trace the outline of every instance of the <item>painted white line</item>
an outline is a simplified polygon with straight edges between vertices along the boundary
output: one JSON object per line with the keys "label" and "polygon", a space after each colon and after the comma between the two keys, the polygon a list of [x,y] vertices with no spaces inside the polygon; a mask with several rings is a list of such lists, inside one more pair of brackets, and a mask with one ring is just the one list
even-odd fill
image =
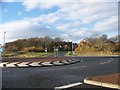
{"label": "painted white line", "polygon": [[1,64],[0,62],[0,67],[5,67],[3,65],[8,63],[10,62],[2,62]]}
{"label": "painted white line", "polygon": [[69,62],[65,60],[66,61],[60,61],[65,64],[69,64]]}
{"label": "painted white line", "polygon": [[103,62],[99,64],[104,64],[109,63],[114,60],[108,60],[110,61]]}
{"label": "painted white line", "polygon": [[13,62],[5,65],[7,66],[5,67],[17,67],[14,65],[20,62]]}
{"label": "painted white line", "polygon": [[70,69],[74,69],[81,68],[86,68],[88,66],[80,66],[78,67],[70,67]]}
{"label": "painted white line", "polygon": [[54,64],[49,64],[52,62],[44,62],[40,64],[47,66],[52,66]]}
{"label": "painted white line", "polygon": [[77,86],[83,84],[82,82],[79,82],[71,84],[58,87],[53,88],[56,90],[60,90],[69,88]]}
{"label": "painted white line", "polygon": [[19,67],[28,67],[28,65],[25,65],[29,63],[30,62],[23,62],[19,64],[16,65]]}
{"label": "painted white line", "polygon": [[54,60],[53,65],[65,65],[62,63],[60,63],[60,61],[55,61]]}
{"label": "painted white line", "polygon": [[41,62],[33,62],[28,65],[33,66],[43,66],[39,64]]}
{"label": "painted white line", "polygon": [[66,61],[71,62],[73,60],[68,60]]}

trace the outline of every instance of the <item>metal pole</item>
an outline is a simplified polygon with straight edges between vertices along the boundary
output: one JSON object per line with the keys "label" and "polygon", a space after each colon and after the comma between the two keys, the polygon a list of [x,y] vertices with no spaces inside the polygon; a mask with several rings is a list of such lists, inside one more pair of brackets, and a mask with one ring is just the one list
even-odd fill
{"label": "metal pole", "polygon": [[48,55],[47,52],[47,42],[45,42],[45,47],[46,57]]}
{"label": "metal pole", "polygon": [[73,44],[72,39],[72,35],[68,35],[71,37],[71,56],[73,56]]}
{"label": "metal pole", "polygon": [[72,49],[72,57],[73,55],[73,41],[71,39]]}
{"label": "metal pole", "polygon": [[5,45],[5,33],[7,32],[4,32],[4,47]]}
{"label": "metal pole", "polygon": [[0,43],[0,64],[2,61],[2,45]]}
{"label": "metal pole", "polygon": [[56,58],[56,44],[55,46],[56,42],[54,40],[54,55]]}
{"label": "metal pole", "polygon": [[3,58],[5,55],[5,45],[6,47],[5,42],[5,36],[6,32],[4,32],[4,42],[3,46],[4,50],[3,51],[4,55],[3,53]]}
{"label": "metal pole", "polygon": [[[56,44],[55,46],[56,43],[55,38],[54,36],[54,57],[56,57]],[[54,35],[55,36],[55,32]]]}

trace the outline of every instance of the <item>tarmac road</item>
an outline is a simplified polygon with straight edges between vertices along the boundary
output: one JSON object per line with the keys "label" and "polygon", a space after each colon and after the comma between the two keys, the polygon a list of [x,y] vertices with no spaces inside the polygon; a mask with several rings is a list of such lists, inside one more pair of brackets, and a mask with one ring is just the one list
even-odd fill
{"label": "tarmac road", "polygon": [[79,86],[75,87],[76,88],[102,88],[100,87],[93,86],[91,85],[87,85],[83,83],[84,78],[91,76],[95,76],[99,75],[108,74],[119,72],[118,69],[118,61],[119,57],[75,57],[72,59],[79,59],[82,61],[79,63],[68,65],[63,66],[45,67],[21,68],[3,68],[2,71],[2,86],[3,90],[5,88],[50,88],[55,89],[53,88],[69,84],[78,82],[82,82],[83,84]]}

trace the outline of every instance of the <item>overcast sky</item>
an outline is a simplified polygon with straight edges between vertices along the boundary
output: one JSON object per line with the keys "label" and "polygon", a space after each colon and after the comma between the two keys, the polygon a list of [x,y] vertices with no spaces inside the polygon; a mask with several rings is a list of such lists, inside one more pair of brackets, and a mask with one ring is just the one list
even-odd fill
{"label": "overcast sky", "polygon": [[103,34],[107,34],[109,37],[114,36],[118,34],[118,3],[116,3],[120,0],[2,0],[4,1],[0,3],[1,8],[0,9],[0,18],[2,19],[0,22],[0,43],[3,43],[3,33],[6,32],[6,42],[13,41],[18,39],[36,37],[50,36],[51,37],[60,37],[66,40],[73,40],[73,42],[78,42],[86,37],[88,37],[92,35],[93,34],[99,34],[99,35]]}

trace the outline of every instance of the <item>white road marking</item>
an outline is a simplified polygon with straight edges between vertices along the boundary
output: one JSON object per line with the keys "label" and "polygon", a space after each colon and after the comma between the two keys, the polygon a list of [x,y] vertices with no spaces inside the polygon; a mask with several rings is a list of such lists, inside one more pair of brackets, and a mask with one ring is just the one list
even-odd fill
{"label": "white road marking", "polygon": [[10,62],[2,62],[1,64],[0,62],[0,67],[5,67],[3,65],[8,63]]}
{"label": "white road marking", "polygon": [[33,66],[43,66],[39,64],[41,62],[33,62],[28,65]]}
{"label": "white road marking", "polygon": [[78,67],[70,67],[70,69],[72,69],[83,68],[88,67],[86,66],[80,66]]}
{"label": "white road marking", "polygon": [[68,60],[66,61],[71,62],[73,60]]}
{"label": "white road marking", "polygon": [[77,86],[83,84],[82,82],[79,82],[71,84],[58,87],[53,88],[56,90],[60,90],[69,88]]}
{"label": "white road marking", "polygon": [[52,62],[44,62],[40,64],[47,66],[52,66],[54,64],[49,64]]}
{"label": "white road marking", "polygon": [[82,60],[81,61],[82,63]]}
{"label": "white road marking", "polygon": [[103,62],[99,64],[104,64],[109,63],[114,60],[108,60],[110,61]]}
{"label": "white road marking", "polygon": [[13,62],[5,65],[7,66],[5,67],[17,67],[14,65],[20,62]]}
{"label": "white road marking", "polygon": [[69,62],[65,60],[66,61],[60,61],[65,64],[69,64]]}
{"label": "white road marking", "polygon": [[17,66],[22,67],[28,67],[28,65],[25,65],[31,62],[23,62],[19,64],[17,64]]}
{"label": "white road marking", "polygon": [[80,66],[78,67],[70,67],[64,68],[66,67],[60,68],[55,68],[45,69],[41,69],[37,71],[51,71],[58,70],[56,71],[60,70],[64,70],[73,69],[80,69],[88,67],[86,66]]}
{"label": "white road marking", "polygon": [[60,61],[54,61],[53,64],[56,65],[65,65],[62,63],[60,63]]}

